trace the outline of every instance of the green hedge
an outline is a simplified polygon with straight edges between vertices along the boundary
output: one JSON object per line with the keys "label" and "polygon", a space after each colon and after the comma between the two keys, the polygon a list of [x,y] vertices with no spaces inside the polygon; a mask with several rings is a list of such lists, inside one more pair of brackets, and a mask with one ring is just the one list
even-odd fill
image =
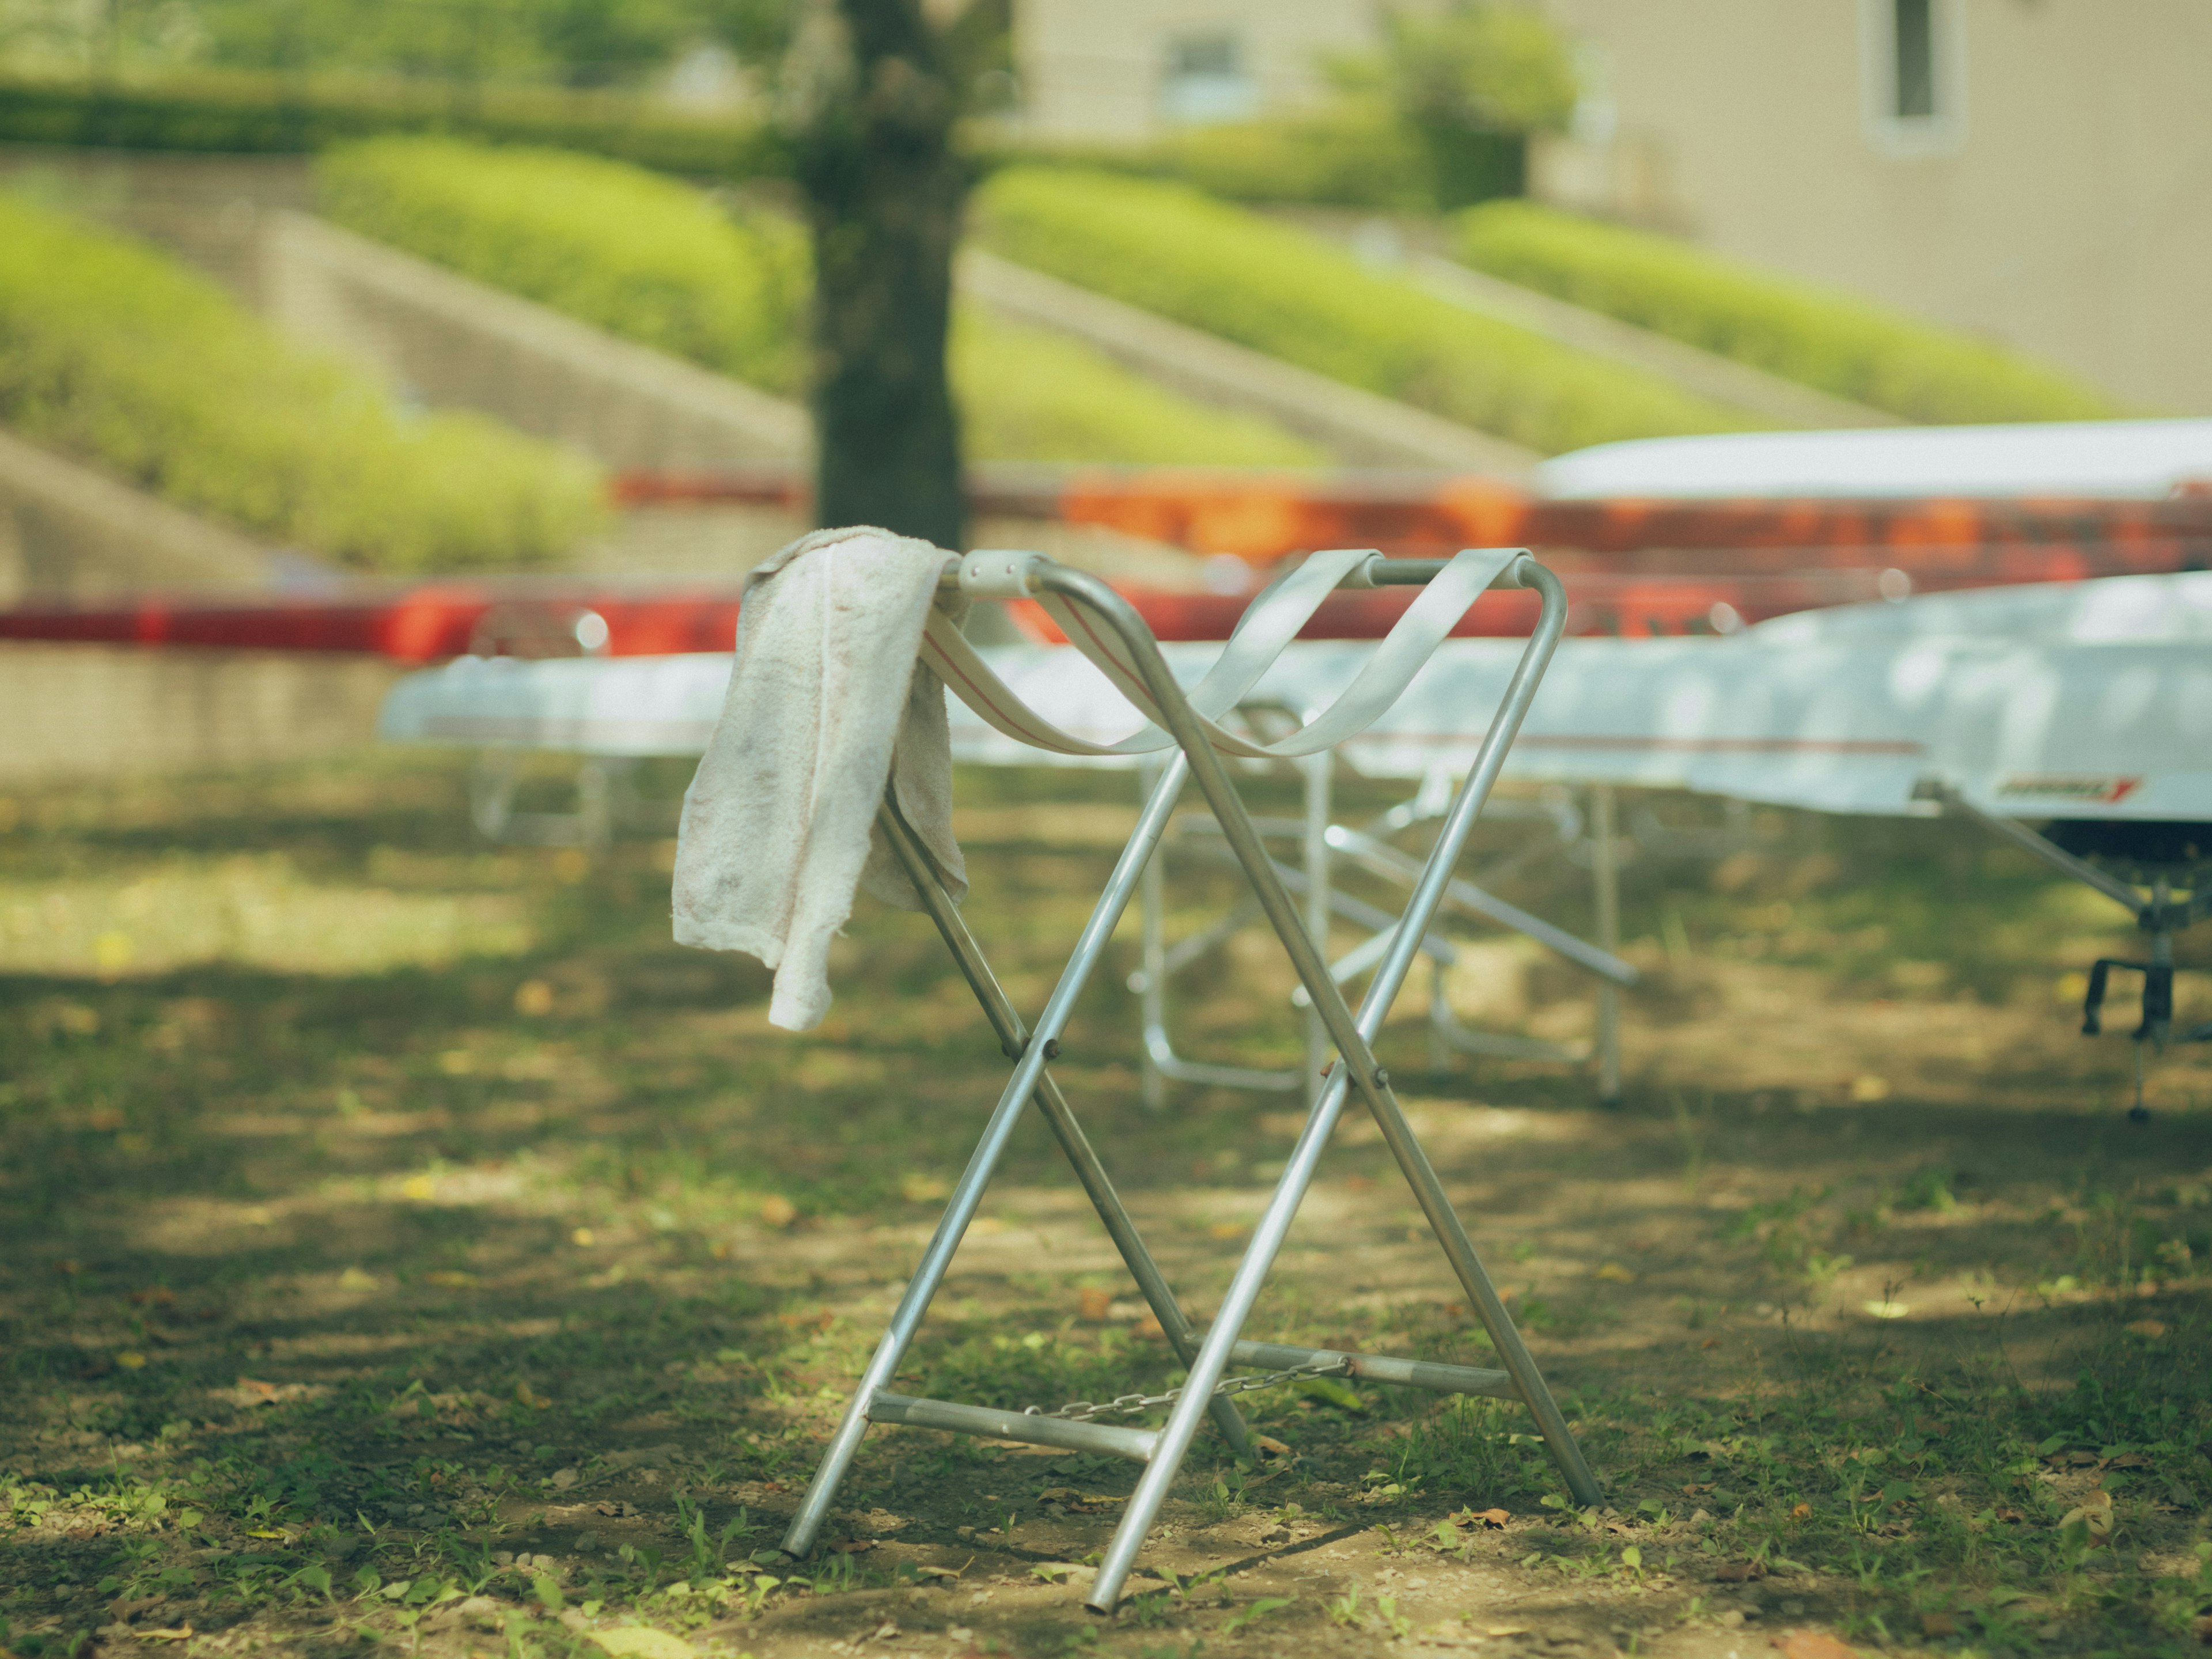
{"label": "green hedge", "polygon": [[997,172],[979,191],[975,218],[982,239],[1008,258],[1337,379],[1552,453],[1613,439],[1743,429],[1746,418],[1643,373],[1603,361],[1440,301],[1316,237],[1176,185],[1076,170],[1016,167]]}
{"label": "green hedge", "polygon": [[[99,82],[0,75],[0,142],[197,153],[313,154],[339,143],[390,134],[436,135],[599,155],[687,178],[784,177],[791,162],[783,140],[767,125],[726,117],[687,116],[623,94],[493,85],[466,91],[449,87],[325,77],[307,80],[253,71],[198,72],[151,80]],[[964,138],[980,168],[1025,164],[1076,165],[1182,181],[1234,201],[1364,206],[1382,210],[1425,211],[1520,191],[1525,143],[1516,135],[1468,134],[1443,147],[1385,112],[1350,102],[1314,115],[1195,128],[1148,144],[1069,148],[1032,145],[978,126]]]}
{"label": "green hedge", "polygon": [[433,138],[387,137],[327,150],[316,163],[319,202],[330,218],[356,231],[637,341],[786,396],[805,382],[804,325],[811,270],[804,233],[787,219],[725,208],[692,187],[617,161],[535,148],[494,149]]}
{"label": "green hedge", "polygon": [[951,344],[951,373],[963,421],[965,446],[972,458],[988,460],[1273,467],[1326,465],[1328,454],[1262,418],[1196,404],[1127,370],[1093,349],[1067,337],[1002,321],[971,307],[957,313]]}
{"label": "green hedge", "polygon": [[241,72],[98,83],[18,76],[0,78],[0,142],[185,152],[307,154],[343,141],[393,132],[446,132],[501,143],[537,143],[600,154],[680,174],[736,178],[781,173],[787,166],[781,140],[765,125],[722,118],[690,118],[618,94],[564,92],[551,88],[489,87],[470,90],[401,83],[299,80],[274,75]]}
{"label": "green hedge", "polygon": [[2106,398],[2055,369],[1997,347],[1918,321],[1863,300],[1735,263],[1671,239],[1559,213],[1529,204],[1497,202],[1470,209],[1452,223],[1453,249],[1463,263],[1804,384],[1923,422],[2008,422],[2104,418],[2119,412]]}
{"label": "green hedge", "polygon": [[[325,210],[348,227],[619,334],[788,396],[802,385],[810,260],[804,234],[794,223],[770,214],[727,210],[694,189],[619,162],[535,149],[494,149],[440,139],[386,138],[326,151],[316,169]],[[1319,465],[1324,455],[1269,422],[1202,407],[1141,379],[1077,342],[963,313],[952,344],[951,373],[976,459],[1226,465]]]}
{"label": "green hedge", "polygon": [[1522,192],[1527,142],[1519,135],[1480,132],[1424,133],[1386,112],[1350,102],[1310,115],[1196,127],[1139,146],[1050,146],[984,141],[978,153],[987,167],[1037,166],[1078,168],[1176,181],[1228,200],[1260,204],[1341,205],[1418,214]]}
{"label": "green hedge", "polygon": [[582,461],[477,416],[441,414],[402,422],[376,385],[289,347],[210,283],[141,246],[0,191],[0,420],[26,437],[91,460],[180,505],[349,563],[395,571],[539,562],[566,551],[599,522],[601,492],[597,473]]}

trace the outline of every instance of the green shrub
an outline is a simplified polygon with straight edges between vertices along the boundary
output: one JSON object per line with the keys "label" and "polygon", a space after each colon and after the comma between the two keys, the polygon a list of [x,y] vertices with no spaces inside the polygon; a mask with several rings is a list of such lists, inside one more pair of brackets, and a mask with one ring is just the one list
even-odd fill
{"label": "green shrub", "polygon": [[981,157],[988,165],[1071,167],[1183,182],[1210,195],[1249,204],[1333,205],[1419,213],[1520,191],[1525,167],[1525,140],[1517,135],[1480,132],[1438,136],[1419,130],[1372,103],[1347,100],[1313,114],[1194,127],[1137,146],[1048,146],[1008,144],[986,147]]}
{"label": "green shrub", "polygon": [[386,137],[327,150],[316,162],[319,198],[328,216],[356,231],[653,347],[781,394],[802,385],[809,265],[804,233],[785,219],[725,209],[695,188],[619,161],[537,148],[494,149],[433,138]]}
{"label": "green shrub", "polygon": [[[811,257],[799,227],[770,213],[726,211],[701,191],[622,163],[535,149],[496,149],[435,139],[386,138],[330,150],[317,163],[321,200],[331,217],[361,232],[618,334],[788,396],[802,384]],[[1064,337],[963,314],[953,343],[952,369],[973,455],[980,459],[1219,465],[1317,465],[1325,456],[1267,421],[1204,408],[1129,373],[1096,351]]]}
{"label": "green shrub", "polygon": [[1549,453],[1615,439],[1741,429],[1747,419],[1658,380],[1464,310],[1369,267],[1320,239],[1176,185],[1078,170],[1012,167],[994,173],[978,194],[975,219],[983,239],[1008,258],[1358,386],[1410,403]]}
{"label": "green shrub", "polygon": [[1526,203],[1495,202],[1468,210],[1453,222],[1454,251],[1461,260],[1480,270],[1829,392],[1927,423],[2099,419],[2118,412],[2105,397],[2052,368],[2003,349],[1894,313],[1863,300],[1743,265],[1674,240],[1563,214]]}
{"label": "green shrub", "polygon": [[91,459],[180,505],[350,563],[398,571],[540,561],[566,550],[595,526],[601,509],[599,479],[588,464],[477,416],[440,414],[402,422],[374,383],[289,347],[213,286],[142,246],[0,192],[0,420],[27,438]]}
{"label": "green shrub", "polygon": [[419,83],[318,79],[267,73],[201,71],[141,82],[15,76],[0,77],[0,141],[135,150],[304,155],[346,140],[390,133],[453,133],[494,142],[533,143],[600,154],[678,173],[734,178],[781,173],[788,166],[784,147],[772,130],[757,122],[677,113],[619,94],[490,86],[466,90]]}
{"label": "green shrub", "polygon": [[1019,461],[1241,466],[1323,465],[1328,455],[1265,419],[1194,404],[1121,367],[1092,348],[1067,337],[1002,321],[972,307],[957,313],[951,352],[951,377],[963,415],[966,449],[977,459]]}

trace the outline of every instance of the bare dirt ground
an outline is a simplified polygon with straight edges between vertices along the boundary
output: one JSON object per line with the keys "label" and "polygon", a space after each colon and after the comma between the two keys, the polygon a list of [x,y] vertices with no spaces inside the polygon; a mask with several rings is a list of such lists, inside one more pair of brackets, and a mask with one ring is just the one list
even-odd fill
{"label": "bare dirt ground", "polygon": [[[1005,1074],[1005,1062],[924,921],[865,904],[840,951],[831,1019],[802,1037],[766,1027],[764,974],[666,943],[665,842],[626,843],[605,859],[471,843],[453,765],[414,762],[56,795],[0,809],[0,1127],[8,1137],[0,1290],[12,1384],[0,1417],[0,1644],[16,1652],[337,1650],[393,1644],[426,1654],[1368,1654],[1726,1656],[2194,1651],[2212,1594],[2203,1280],[2212,1232],[2211,1066],[2186,1053],[2151,1068],[2148,1127],[2129,1125],[2130,1005],[2100,1042],[2077,1036],[2080,967],[2132,944],[2118,914],[1954,827],[1765,820],[1725,858],[1633,865],[1625,931],[1647,982],[1626,1000],[1627,1098],[1601,1111],[1581,1073],[1462,1058],[1434,1074],[1413,1005],[1381,1045],[1423,1136],[1607,1491],[1604,1506],[1574,1509],[1518,1406],[1320,1381],[1244,1396],[1253,1425],[1282,1449],[1249,1468],[1202,1441],[1114,1620],[1079,1606],[1133,1466],[908,1429],[872,1432],[817,1559],[793,1565],[772,1548]],[[1171,1384],[1175,1364],[1040,1124],[1021,1131],[900,1384],[939,1398],[1045,1407]],[[1180,1291],[1208,1314],[1298,1127],[1284,1097],[1182,1089],[1157,1116],[1138,1103],[1131,939],[1119,940],[1054,1068]],[[1376,1133],[1348,1119],[1255,1321],[1254,1335],[1483,1364],[1489,1350]],[[1038,1006],[1130,817],[1121,782],[963,777],[971,921],[1023,1008]],[[1291,1064],[1299,1050],[1286,974],[1255,936],[1193,969],[1176,1007],[1178,1040],[1208,1056]],[[1587,982],[1508,942],[1480,944],[1449,991],[1466,1019],[1570,1041],[1589,1028]],[[1559,856],[1530,862],[1506,895],[1586,929],[1585,875]],[[1176,881],[1178,930],[1218,912],[1226,880],[1192,872]],[[2212,980],[2191,968],[2180,1000],[2201,1018]]]}

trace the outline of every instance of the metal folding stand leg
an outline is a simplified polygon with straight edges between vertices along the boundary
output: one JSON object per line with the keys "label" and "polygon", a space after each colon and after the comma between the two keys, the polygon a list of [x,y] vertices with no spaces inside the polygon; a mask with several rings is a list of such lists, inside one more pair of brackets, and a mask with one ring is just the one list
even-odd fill
{"label": "metal folding stand leg", "polygon": [[[1540,623],[1355,1018],[1254,828],[1199,715],[1185,699],[1141,620],[1120,596],[1094,579],[1042,561],[1036,578],[1046,591],[1076,601],[1116,635],[1180,753],[1164,769],[1034,1030],[1026,1034],[895,810],[883,814],[885,830],[1016,1064],[1011,1078],[793,1519],[782,1547],[795,1556],[811,1550],[835,1494],[870,1421],[908,1423],[1123,1455],[1146,1466],[1085,1601],[1110,1612],[1202,1421],[1211,1416],[1236,1441],[1243,1430],[1224,1396],[1243,1381],[1224,1376],[1232,1360],[1284,1367],[1276,1376],[1332,1370],[1420,1387],[1519,1397],[1528,1408],[1578,1503],[1595,1504],[1601,1496],[1562,1414],[1505,1310],[1370,1047],[1403,980],[1562,630],[1565,599],[1555,578],[1523,555],[1507,571],[1544,599]],[[1046,1071],[1073,1005],[1154,852],[1186,775],[1195,780],[1293,965],[1337,1055],[1218,1315],[1200,1339],[1182,1316]],[[1171,1407],[1159,1430],[1105,1426],[1069,1410],[1050,1417],[909,1398],[887,1390],[1024,1107],[1033,1100],[1047,1117],[1189,1370],[1182,1388],[1144,1401]],[[1243,1328],[1313,1176],[1320,1155],[1354,1087],[1366,1103],[1504,1365],[1495,1371],[1242,1341]]]}

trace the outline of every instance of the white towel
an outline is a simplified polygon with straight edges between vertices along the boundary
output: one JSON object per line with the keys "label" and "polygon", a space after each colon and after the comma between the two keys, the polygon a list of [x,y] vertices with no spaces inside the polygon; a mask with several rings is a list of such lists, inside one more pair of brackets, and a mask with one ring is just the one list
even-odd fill
{"label": "white towel", "polygon": [[900,908],[922,908],[890,850],[873,831],[876,810],[891,776],[900,811],[929,849],[956,901],[967,894],[963,862],[951,831],[949,733],[942,682],[916,658],[947,553],[932,544],[866,526],[813,532],[772,556],[749,576],[738,622],[736,660],[722,712],[684,803],[672,890],[675,939],[682,944],[750,953],[775,971],[769,1020],[782,1029],[809,1030],[831,1003],[826,973],[830,942],[849,916],[856,884]]}

